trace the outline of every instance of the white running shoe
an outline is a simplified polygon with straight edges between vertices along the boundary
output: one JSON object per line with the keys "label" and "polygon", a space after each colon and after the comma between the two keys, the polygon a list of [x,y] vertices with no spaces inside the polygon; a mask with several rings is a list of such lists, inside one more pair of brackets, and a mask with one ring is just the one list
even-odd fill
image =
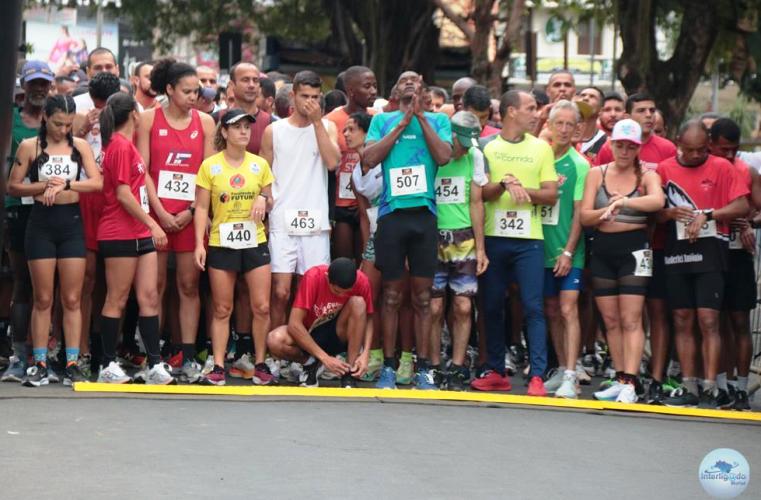
{"label": "white running shoe", "polygon": [[564,367],[560,367],[558,368],[554,368],[549,371],[547,380],[544,383],[545,389],[549,395],[556,392],[563,382],[564,378]]}
{"label": "white running shoe", "polygon": [[560,386],[555,392],[555,397],[570,399],[577,399],[580,392],[580,390],[575,377],[570,375],[564,375]]}
{"label": "white running shoe", "polygon": [[638,397],[636,393],[635,386],[632,384],[621,384],[623,387],[616,399],[617,402],[625,403],[630,404],[638,402]]}
{"label": "white running shoe", "polygon": [[145,383],[149,385],[168,385],[176,382],[175,380],[167,370],[165,363],[158,363],[148,370],[145,379]]}
{"label": "white running shoe", "polygon": [[579,384],[586,385],[591,384],[591,377],[588,371],[582,364],[581,359],[577,360],[575,369],[576,373],[576,378]]}
{"label": "white running shoe", "polygon": [[[321,364],[318,370],[317,375],[321,380],[335,380],[341,377],[325,369],[324,365]],[[346,360],[346,356],[344,352],[335,356],[345,362]]]}
{"label": "white running shoe", "polygon": [[212,372],[214,368],[214,360],[213,355],[209,354],[206,359],[203,366],[202,371],[202,375],[205,376]]}
{"label": "white running shoe", "polygon": [[97,382],[101,383],[120,384],[128,383],[132,380],[123,370],[117,361],[112,361],[105,367],[101,367],[98,376]]}
{"label": "white running shoe", "polygon": [[607,401],[615,401],[624,388],[624,384],[622,384],[616,381],[606,389],[594,393],[594,397],[596,400]]}
{"label": "white running shoe", "polygon": [[303,366],[299,363],[295,362],[291,362],[288,367],[281,371],[281,375],[285,374],[285,377],[288,382],[299,383],[301,380],[301,376],[303,372]]}
{"label": "white running shoe", "polygon": [[268,357],[265,359],[265,363],[268,367],[272,376],[277,380],[280,376],[280,362],[272,357]]}

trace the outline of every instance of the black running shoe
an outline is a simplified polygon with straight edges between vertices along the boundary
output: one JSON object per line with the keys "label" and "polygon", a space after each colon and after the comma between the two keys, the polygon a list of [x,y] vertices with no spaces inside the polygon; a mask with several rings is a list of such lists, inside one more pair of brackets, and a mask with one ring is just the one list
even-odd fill
{"label": "black running shoe", "polygon": [[354,377],[349,374],[348,374],[341,376],[340,387],[343,388],[356,388],[357,386]]}
{"label": "black running shoe", "polygon": [[718,409],[719,407],[718,398],[720,390],[716,390],[714,391],[701,391],[698,407],[702,409]]}
{"label": "black running shoe", "polygon": [[749,402],[749,397],[747,392],[739,389],[735,393],[735,400],[733,406],[733,410],[744,411],[750,411],[751,409]]}
{"label": "black running shoe", "polygon": [[434,385],[445,391],[447,387],[447,379],[444,371],[443,371],[438,368],[432,368],[431,370],[433,375]]}
{"label": "black running shoe", "polygon": [[731,408],[734,402],[730,397],[727,391],[723,390],[724,389],[719,389],[716,395],[716,399],[717,407],[721,409],[726,409]]}
{"label": "black running shoe", "polygon": [[300,375],[299,379],[301,387],[319,387],[319,383],[317,373],[320,363],[316,361],[311,362],[313,363],[307,365],[303,365],[303,371]]}
{"label": "black running shoe", "polygon": [[71,386],[75,383],[80,382],[88,382],[89,380],[85,377],[77,363],[73,363],[65,367],[64,374],[63,385],[67,386]]}
{"label": "black running shoe", "polygon": [[664,395],[661,383],[654,380],[650,384],[645,398],[646,404],[659,405],[663,405]]}
{"label": "black running shoe", "polygon": [[453,391],[461,391],[465,390],[468,384],[469,375],[464,367],[458,367],[453,365],[451,371],[447,375],[447,386],[448,390]]}
{"label": "black running shoe", "polygon": [[49,384],[48,375],[48,371],[46,365],[42,363],[38,363],[27,369],[27,372],[21,384],[28,387],[38,387]]}
{"label": "black running shoe", "polygon": [[668,397],[664,398],[663,403],[665,406],[674,407],[697,407],[701,400],[695,395],[691,393],[684,388],[678,388]]}

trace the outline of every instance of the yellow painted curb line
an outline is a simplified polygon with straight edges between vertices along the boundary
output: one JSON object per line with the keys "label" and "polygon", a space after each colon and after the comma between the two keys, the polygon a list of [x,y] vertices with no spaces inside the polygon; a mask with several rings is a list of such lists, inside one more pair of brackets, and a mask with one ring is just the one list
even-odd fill
{"label": "yellow painted curb line", "polygon": [[522,395],[472,392],[434,391],[420,391],[404,389],[390,390],[375,389],[309,388],[286,386],[224,386],[174,385],[164,386],[132,384],[74,383],[74,390],[78,392],[197,395],[230,396],[276,396],[320,398],[365,399],[451,401],[485,403],[512,404],[591,410],[635,412],[690,417],[697,417],[728,420],[761,422],[761,413],[689,408],[675,408],[642,404],[629,404],[591,400],[576,400],[546,397],[541,398]]}

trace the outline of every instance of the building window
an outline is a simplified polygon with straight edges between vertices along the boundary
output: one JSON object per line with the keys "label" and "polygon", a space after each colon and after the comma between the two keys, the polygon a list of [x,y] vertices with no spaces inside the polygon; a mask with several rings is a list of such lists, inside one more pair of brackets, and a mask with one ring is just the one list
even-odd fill
{"label": "building window", "polygon": [[[590,23],[589,19],[581,22],[576,26],[577,38],[577,55],[590,55],[591,51]],[[602,37],[601,35],[602,27],[595,23],[594,30],[594,55],[602,55]]]}

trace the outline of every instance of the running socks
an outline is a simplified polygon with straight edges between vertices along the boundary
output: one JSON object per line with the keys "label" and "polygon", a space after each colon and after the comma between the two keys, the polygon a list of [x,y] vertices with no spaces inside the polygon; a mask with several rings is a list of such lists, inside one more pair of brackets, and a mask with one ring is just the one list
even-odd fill
{"label": "running socks", "polygon": [[48,351],[47,347],[43,347],[39,348],[33,347],[32,351],[35,364],[41,364],[46,365],[47,359],[47,351]]}
{"label": "running socks", "polygon": [[30,305],[25,303],[13,303],[11,310],[10,319],[14,346],[18,343],[25,343],[27,339],[30,319]]}
{"label": "running socks", "polygon": [[196,351],[195,344],[191,343],[187,344],[183,343],[182,345],[183,363],[195,361]]}
{"label": "running socks", "polygon": [[138,325],[143,343],[145,347],[148,359],[148,366],[151,368],[161,362],[160,347],[159,319],[158,315],[148,317],[144,316],[138,316]]}
{"label": "running socks", "polygon": [[79,347],[65,347],[66,359],[66,365],[67,367],[77,363],[80,351]]}
{"label": "running socks", "polygon": [[102,362],[102,366],[108,366],[111,362],[116,361],[116,352],[119,330],[120,318],[101,316],[101,341],[103,357]]}
{"label": "running socks", "polygon": [[727,378],[727,374],[728,373],[725,372],[717,374],[716,381],[716,383],[719,389],[723,390],[728,393]]}
{"label": "running socks", "polygon": [[699,396],[698,383],[697,379],[693,377],[684,377],[682,382],[687,391],[696,396]]}
{"label": "running socks", "polygon": [[737,389],[747,393],[748,389],[748,377],[746,376],[738,376],[737,379]]}
{"label": "running socks", "polygon": [[384,357],[383,359],[383,363],[384,367],[389,367],[393,369],[397,368],[396,367],[396,361],[394,357]]}
{"label": "running socks", "polygon": [[254,349],[252,335],[249,333],[237,332],[237,336],[235,340],[236,351],[235,356],[236,360],[240,358],[243,354],[252,354]]}

